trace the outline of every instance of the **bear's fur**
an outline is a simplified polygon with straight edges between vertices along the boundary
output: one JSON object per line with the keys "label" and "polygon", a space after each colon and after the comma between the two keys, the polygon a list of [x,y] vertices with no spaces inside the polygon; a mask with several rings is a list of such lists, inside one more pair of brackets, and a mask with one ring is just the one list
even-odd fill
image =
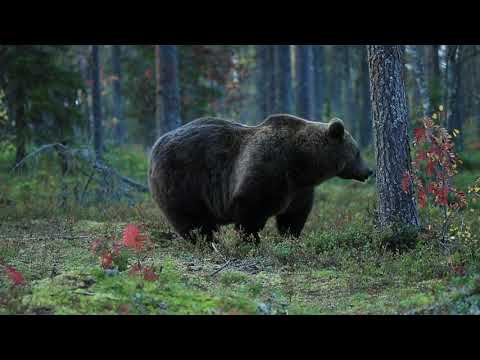
{"label": "bear's fur", "polygon": [[356,142],[345,129],[342,120],[334,119],[328,124],[308,121],[291,115],[273,115],[257,126],[247,126],[216,118],[204,118],[194,121],[159,138],[152,149],[149,172],[149,186],[153,197],[169,221],[180,235],[192,239],[191,234],[194,229],[210,239],[220,225],[233,224],[247,236],[253,235],[258,242],[258,232],[263,228],[270,217],[275,216],[279,233],[299,236],[313,205],[314,187],[335,176],[365,181],[372,173],[362,160]]}

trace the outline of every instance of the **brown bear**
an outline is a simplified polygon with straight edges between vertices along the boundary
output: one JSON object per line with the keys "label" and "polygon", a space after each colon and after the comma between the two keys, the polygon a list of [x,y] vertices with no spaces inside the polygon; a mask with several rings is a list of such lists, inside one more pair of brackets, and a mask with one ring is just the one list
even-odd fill
{"label": "brown bear", "polygon": [[152,196],[173,227],[181,236],[193,240],[192,231],[197,230],[210,240],[221,225],[233,224],[247,237],[259,241],[258,232],[263,228],[270,217],[275,216],[278,230],[283,235],[299,236],[312,208],[314,195],[314,187],[333,177],[365,181],[372,173],[361,157],[357,143],[345,129],[342,120],[334,119],[329,123],[314,122],[290,115],[271,115],[259,126],[248,126],[216,118],[201,118],[160,137],[152,148],[149,171],[149,185]]}

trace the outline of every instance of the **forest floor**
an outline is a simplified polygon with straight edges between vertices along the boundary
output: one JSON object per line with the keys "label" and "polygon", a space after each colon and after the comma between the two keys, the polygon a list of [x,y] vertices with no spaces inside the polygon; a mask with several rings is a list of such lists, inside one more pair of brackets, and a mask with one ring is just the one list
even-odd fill
{"label": "forest floor", "polygon": [[[0,197],[0,260],[23,273],[25,286],[12,286],[7,276],[0,274],[0,314],[480,314],[480,205],[475,203],[462,213],[458,221],[463,227],[456,235],[455,245],[447,249],[439,243],[436,231],[425,231],[417,236],[401,233],[377,233],[373,223],[376,194],[373,182],[363,184],[335,179],[317,188],[315,206],[300,239],[289,239],[278,236],[272,219],[262,233],[260,246],[243,243],[230,225],[218,232],[216,245],[201,242],[195,245],[176,237],[149,196],[135,206],[124,204],[99,206],[63,211],[53,202],[48,208],[44,194],[34,194],[28,186],[17,179],[14,185],[6,176],[0,177],[3,193],[15,197],[15,201]],[[123,229],[130,223],[142,227],[155,245],[144,261],[157,271],[158,279],[151,281],[129,275],[129,271],[103,270],[98,256],[91,252],[92,243],[99,238],[121,238]],[[478,175],[478,171],[463,171],[457,181],[460,187],[470,185]],[[428,218],[433,219],[439,214],[430,209]],[[388,247],[393,242],[410,246]],[[43,208],[39,208],[36,198],[41,198]],[[134,257],[129,260],[128,269],[134,264]]]}

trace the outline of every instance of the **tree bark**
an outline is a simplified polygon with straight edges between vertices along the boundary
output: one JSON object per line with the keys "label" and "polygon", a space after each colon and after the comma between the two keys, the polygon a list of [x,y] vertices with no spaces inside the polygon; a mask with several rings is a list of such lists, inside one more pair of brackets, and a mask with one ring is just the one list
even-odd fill
{"label": "tree bark", "polygon": [[320,45],[313,45],[314,69],[314,95],[315,99],[314,104],[315,107],[314,112],[314,116],[316,120],[322,122],[324,115],[324,107],[326,96],[325,92],[326,88],[326,80],[325,57],[325,53],[324,46]]}
{"label": "tree bark", "polygon": [[463,150],[463,121],[462,117],[463,109],[463,98],[461,93],[462,89],[462,61],[464,50],[464,45],[447,45],[447,86],[448,94],[447,101],[448,105],[447,120],[447,130],[452,134],[455,129],[461,131],[455,140],[456,147],[461,151]]}
{"label": "tree bark", "polygon": [[26,133],[27,129],[25,115],[25,105],[26,101],[23,90],[19,86],[16,91],[15,97],[14,95],[15,102],[13,106],[15,110],[15,125],[16,147],[16,159],[15,161],[17,165],[21,160],[25,158],[26,154]]}
{"label": "tree bark", "polygon": [[113,92],[113,115],[116,120],[115,133],[115,137],[117,144],[122,144],[124,141],[126,133],[125,121],[124,116],[124,100],[122,92],[122,82],[121,59],[121,45],[112,45],[112,61],[113,75],[114,77],[112,82]]}
{"label": "tree bark", "polygon": [[276,73],[275,50],[275,46],[270,44],[267,48],[267,81],[266,85],[267,87],[266,91],[267,101],[267,115],[273,114],[276,110],[277,89],[276,88]]}
{"label": "tree bark", "polygon": [[379,196],[379,224],[382,229],[394,225],[419,226],[418,213],[415,200],[412,194],[406,194],[402,189],[402,180],[406,171],[411,171],[411,161],[408,128],[409,122],[405,86],[402,76],[403,68],[402,56],[403,50],[401,46],[367,45],[369,69],[376,152],[377,168],[377,188]]}
{"label": "tree bark", "polygon": [[275,113],[292,113],[293,107],[292,79],[291,64],[291,56],[290,45],[276,45],[275,48],[275,67],[274,65],[276,76],[276,102]]}
{"label": "tree bark", "polygon": [[430,100],[430,96],[428,93],[428,88],[425,76],[424,64],[423,60],[425,56],[423,46],[419,45],[415,45],[412,49],[414,59],[413,64],[414,74],[420,97],[421,105],[422,103],[423,116],[431,116],[433,112]]}
{"label": "tree bark", "polygon": [[441,104],[442,100],[441,81],[442,77],[441,75],[440,66],[439,45],[429,45],[425,47],[425,60],[425,66],[428,88],[432,110],[436,111]]}
{"label": "tree bark", "polygon": [[269,86],[270,78],[269,73],[271,65],[273,64],[269,64],[269,45],[256,45],[256,61],[257,65],[256,82],[257,105],[258,107],[258,117],[259,121],[264,120],[268,115],[270,110],[269,109],[268,99],[269,99]]}
{"label": "tree bark", "polygon": [[356,138],[357,134],[358,120],[356,115],[355,106],[355,101],[353,91],[352,64],[352,56],[351,47],[347,45],[348,46],[344,46],[344,63],[343,61],[344,68],[345,90],[344,104],[345,114],[345,121],[347,125],[348,129],[352,136]]}
{"label": "tree bark", "polygon": [[102,121],[101,98],[100,66],[99,59],[99,45],[92,45],[92,72],[93,78],[92,97],[93,119],[93,136],[94,150],[98,161],[101,161],[103,156],[103,130]]}
{"label": "tree bark", "polygon": [[342,107],[342,97],[343,77],[344,73],[342,70],[342,64],[343,60],[342,51],[342,46],[338,45],[334,45],[332,49],[333,53],[332,75],[330,79],[330,87],[331,85],[330,98],[331,110],[332,116],[342,118],[344,117],[344,113]]}
{"label": "tree bark", "polygon": [[309,119],[313,118],[313,66],[312,45],[298,45],[295,47],[296,69],[296,109],[297,115],[303,118]]}
{"label": "tree bark", "polygon": [[180,105],[180,97],[178,73],[178,58],[177,47],[174,45],[156,45],[156,58],[157,92],[156,101],[157,107],[156,111],[157,115],[157,135],[160,136],[181,126]]}
{"label": "tree bark", "polygon": [[372,143],[372,131],[371,104],[368,63],[367,52],[365,46],[361,46],[360,53],[360,60],[361,64],[360,69],[361,73],[360,77],[361,99],[362,108],[361,110],[360,133],[359,140],[362,150]]}

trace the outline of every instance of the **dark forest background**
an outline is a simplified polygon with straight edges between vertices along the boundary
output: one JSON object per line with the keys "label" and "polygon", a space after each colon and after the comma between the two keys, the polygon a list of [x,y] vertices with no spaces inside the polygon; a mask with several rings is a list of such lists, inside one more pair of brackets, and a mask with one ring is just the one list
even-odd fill
{"label": "dark forest background", "polygon": [[[327,121],[333,117],[341,117],[349,130],[365,149],[372,143],[372,132],[367,56],[365,46],[283,45],[68,45],[62,46],[42,45],[2,46],[0,52],[0,135],[16,146],[16,162],[21,161],[32,146],[55,142],[67,144],[92,144],[99,154],[127,144],[137,144],[147,151],[160,134],[202,116],[219,116],[251,125],[259,124],[269,114],[283,112],[318,121]],[[445,126],[450,129],[472,129],[468,141],[475,141],[480,133],[480,67],[479,48],[475,45],[422,45],[404,47],[404,74],[412,123],[443,106],[449,115]],[[456,144],[461,149],[465,140],[461,135]]]}

